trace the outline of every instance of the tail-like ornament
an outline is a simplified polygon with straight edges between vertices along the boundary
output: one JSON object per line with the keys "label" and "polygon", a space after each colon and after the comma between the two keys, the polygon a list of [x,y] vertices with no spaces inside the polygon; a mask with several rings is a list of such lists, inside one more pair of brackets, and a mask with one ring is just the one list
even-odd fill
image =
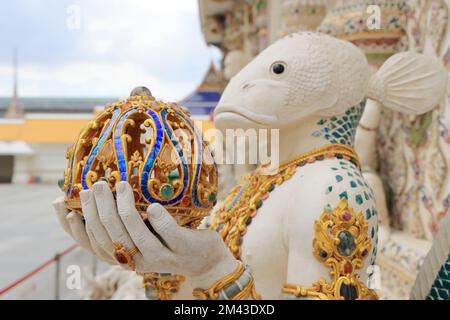
{"label": "tail-like ornament", "polygon": [[380,102],[383,106],[393,110],[409,114],[416,115],[425,113],[435,108],[441,101],[447,89],[447,72],[443,65],[436,59],[425,55],[412,52],[404,52],[391,56],[382,66],[369,80],[366,97]]}

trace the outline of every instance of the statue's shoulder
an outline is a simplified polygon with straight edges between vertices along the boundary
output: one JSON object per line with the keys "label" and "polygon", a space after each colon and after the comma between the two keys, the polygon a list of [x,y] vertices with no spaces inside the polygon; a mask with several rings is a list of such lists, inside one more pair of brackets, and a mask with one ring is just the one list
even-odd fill
{"label": "statue's shoulder", "polygon": [[349,161],[344,159],[327,159],[297,169],[289,184],[289,195],[297,200],[298,205],[294,211],[312,210],[320,212],[326,206],[336,206],[342,198],[348,199],[350,205],[356,209],[363,210],[374,206],[374,195],[372,190],[364,178],[360,169],[356,165]]}
{"label": "statue's shoulder", "polygon": [[[335,212],[344,212],[341,207],[344,202],[347,209],[359,215],[368,223],[367,230],[368,237],[372,240],[373,249],[376,250],[377,224],[377,211],[373,191],[365,180],[359,168],[350,161],[343,159],[327,159],[298,169],[289,184],[290,194],[283,199],[288,203],[286,212],[282,212],[285,232],[286,237],[290,237],[298,246],[302,246],[303,239],[314,239],[314,224],[322,218],[324,213]],[[375,257],[375,251],[370,256]]]}
{"label": "statue's shoulder", "polygon": [[334,190],[339,190],[351,192],[356,190],[360,187],[368,187],[368,185],[365,181],[360,168],[348,160],[342,159],[327,159],[323,161],[317,161],[314,163],[298,168],[292,178],[292,183],[296,188],[298,190],[305,188],[326,194],[330,193]]}

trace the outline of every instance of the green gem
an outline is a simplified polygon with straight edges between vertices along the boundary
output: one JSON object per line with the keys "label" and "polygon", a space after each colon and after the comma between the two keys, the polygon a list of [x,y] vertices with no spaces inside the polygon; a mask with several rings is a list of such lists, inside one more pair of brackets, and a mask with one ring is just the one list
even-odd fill
{"label": "green gem", "polygon": [[63,189],[65,181],[65,179],[59,179],[58,181],[58,185],[61,190]]}
{"label": "green gem", "polygon": [[160,191],[162,196],[167,199],[171,198],[173,196],[174,192],[173,186],[166,184],[162,186]]}
{"label": "green gem", "polygon": [[354,250],[355,248],[355,240],[353,236],[350,232],[346,231],[343,231],[338,234],[339,244],[337,245],[337,249],[340,255],[345,256],[350,256]]}
{"label": "green gem", "polygon": [[214,203],[216,201],[217,197],[216,193],[212,192],[211,192],[208,198],[209,202]]}

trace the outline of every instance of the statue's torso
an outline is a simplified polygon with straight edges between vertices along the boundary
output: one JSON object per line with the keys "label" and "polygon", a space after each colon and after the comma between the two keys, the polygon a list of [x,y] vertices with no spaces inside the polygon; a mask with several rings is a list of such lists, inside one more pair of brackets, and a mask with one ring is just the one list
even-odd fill
{"label": "statue's torso", "polygon": [[[347,197],[350,206],[356,211],[361,211],[369,224],[368,233],[372,243],[371,249],[365,259],[365,266],[358,271],[364,284],[367,277],[366,270],[373,263],[376,252],[377,216],[373,194],[356,167],[347,160],[327,159],[297,168],[291,178],[274,188],[266,199],[242,234],[242,238],[239,253],[233,252],[246,264],[250,266],[254,277],[257,291],[264,299],[279,299],[281,295],[281,289],[288,280],[302,286],[309,286],[321,278],[325,278],[329,281],[328,275],[330,270],[313,256],[314,223],[321,215],[326,207],[335,208],[342,197]],[[259,190],[251,190],[251,194],[256,194]],[[245,197],[246,192],[235,197]],[[225,205],[231,201],[227,198]]]}

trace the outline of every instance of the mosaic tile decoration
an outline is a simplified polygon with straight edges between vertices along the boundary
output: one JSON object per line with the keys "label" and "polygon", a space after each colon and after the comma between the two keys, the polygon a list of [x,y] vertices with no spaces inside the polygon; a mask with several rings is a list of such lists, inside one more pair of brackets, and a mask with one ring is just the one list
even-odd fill
{"label": "mosaic tile decoration", "polygon": [[450,300],[450,253],[446,261],[442,266],[428,295],[426,298],[428,300]]}
{"label": "mosaic tile decoration", "polygon": [[320,129],[314,132],[313,136],[317,138],[322,137],[331,143],[338,143],[353,146],[357,127],[363,113],[366,102],[366,99],[357,106],[352,107],[347,110],[344,115],[338,116],[334,116],[328,119],[322,119],[316,123],[319,127],[320,125]]}

